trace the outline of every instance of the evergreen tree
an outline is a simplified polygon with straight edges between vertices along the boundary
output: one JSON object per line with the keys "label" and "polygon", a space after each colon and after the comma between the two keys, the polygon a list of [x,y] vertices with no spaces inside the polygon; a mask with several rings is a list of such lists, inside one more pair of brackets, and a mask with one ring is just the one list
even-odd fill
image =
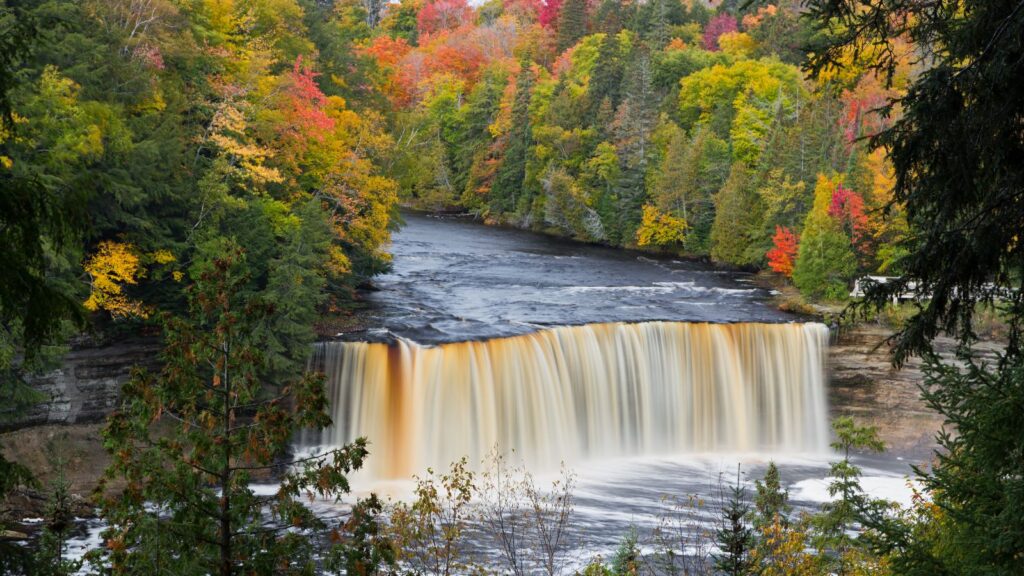
{"label": "evergreen tree", "polygon": [[458,193],[465,195],[469,186],[471,167],[477,151],[488,146],[490,138],[488,128],[494,121],[499,111],[502,92],[507,82],[503,75],[495,74],[486,74],[482,80],[473,87],[460,111],[460,121],[456,131],[452,138],[453,148],[451,158],[453,186]]}
{"label": "evergreen tree", "polygon": [[647,51],[639,48],[633,51],[633,58],[627,71],[627,81],[624,98],[615,116],[613,125],[619,159],[621,163],[620,174],[615,191],[619,202],[617,229],[622,239],[632,238],[641,218],[641,210],[646,198],[645,179],[648,173],[648,162],[652,153],[650,139],[656,120],[657,98],[653,90],[651,64]]}
{"label": "evergreen tree", "polygon": [[710,237],[715,215],[714,194],[722,188],[729,174],[731,158],[727,143],[714,136],[708,128],[698,128],[691,139],[673,122],[669,121],[665,127],[659,130],[665,140],[664,151],[651,180],[651,193],[653,201],[662,212],[683,218],[689,224],[684,248],[691,254],[706,255],[710,253]]}
{"label": "evergreen tree", "polygon": [[587,0],[564,0],[559,13],[556,46],[559,53],[563,52],[576,44],[578,40],[587,34]]}
{"label": "evergreen tree", "polygon": [[756,529],[760,530],[776,521],[780,522],[784,527],[789,525],[788,516],[792,508],[788,502],[788,491],[782,487],[779,470],[775,463],[770,461],[766,470],[763,479],[755,481],[756,493],[754,507],[753,524]]}
{"label": "evergreen tree", "polygon": [[598,125],[608,122],[608,118],[600,115],[602,104],[606,99],[609,103],[612,111],[618,107],[622,87],[623,69],[619,43],[615,35],[606,34],[602,40],[587,88],[587,101],[588,117],[590,125]]}
{"label": "evergreen tree", "polygon": [[711,231],[711,256],[716,260],[736,265],[749,265],[758,263],[763,254],[752,255],[747,251],[754,237],[760,234],[763,208],[754,186],[754,175],[744,164],[737,162],[732,166],[732,170],[722,189],[715,195],[715,216]]}
{"label": "evergreen tree", "polygon": [[860,427],[849,417],[838,417],[832,424],[836,439],[831,445],[833,449],[841,453],[844,458],[831,464],[829,476],[831,480],[828,491],[833,500],[822,505],[822,511],[812,519],[816,532],[813,541],[832,570],[840,576],[852,574],[858,560],[855,548],[861,547],[863,543],[850,536],[860,513],[867,506],[867,499],[860,485],[860,468],[852,463],[850,456],[851,450],[884,451],[884,445],[878,438],[875,427]]}
{"label": "evergreen tree", "polygon": [[491,209],[499,213],[513,213],[524,199],[524,185],[527,157],[532,141],[532,130],[529,113],[534,81],[534,75],[529,63],[524,61],[516,81],[516,91],[512,111],[512,122],[504,154],[490,196],[491,200],[490,205]]}
{"label": "evergreen tree", "polygon": [[857,259],[851,245],[851,240],[843,231],[840,225],[829,214],[829,207],[837,184],[831,180],[821,176],[816,187],[814,204],[805,221],[793,276],[794,283],[802,293],[810,297],[842,300],[847,297],[850,282],[857,270]]}
{"label": "evergreen tree", "polygon": [[[909,288],[926,296],[898,335],[894,361],[898,364],[919,353],[928,361],[925,399],[951,426],[937,437],[943,448],[931,469],[918,469],[917,477],[933,500],[915,522],[872,523],[895,571],[902,574],[1019,574],[1024,546],[1024,469],[1024,441],[1019,424],[1024,386],[1021,336],[1024,325],[1024,247],[1019,234],[1024,227],[1024,146],[1019,127],[1024,110],[1024,84],[1018,81],[1024,69],[1019,38],[1024,37],[1024,13],[1019,2],[1007,0],[929,5],[903,0],[868,6],[847,0],[808,1],[808,15],[816,25],[810,66],[820,71],[855,54],[873,54],[872,68],[891,82],[904,64],[900,47],[908,38],[930,49],[929,65],[914,74],[908,89],[893,102],[903,115],[871,141],[890,155],[895,172],[893,208],[905,207],[909,228],[894,266],[903,272],[895,282],[870,287],[863,306],[878,309]],[[976,339],[976,312],[1000,309],[1010,330],[1005,354],[989,366],[981,366],[968,347]],[[934,340],[944,332],[963,342],[961,363],[946,363],[933,353]],[[895,12],[904,15],[898,22],[888,17]]]}
{"label": "evergreen tree", "polygon": [[1024,428],[1017,425],[1024,402],[1024,357],[1014,354],[1002,356],[994,365],[980,358],[979,352],[964,350],[959,353],[956,365],[930,353],[924,359],[923,398],[927,405],[945,418],[948,427],[939,433],[936,460],[929,468],[915,467],[916,478],[929,498],[920,498],[910,510],[893,513],[891,504],[878,502],[859,510],[858,519],[867,529],[861,537],[868,542],[875,553],[887,559],[894,573],[908,576],[959,575],[977,576],[990,575],[1009,576],[1020,572],[1020,551],[1024,549],[1024,506],[1019,495],[1024,493],[1024,463],[1015,452],[1006,450],[1007,445],[1024,445]]}
{"label": "evergreen tree", "polygon": [[[1024,84],[1017,81],[1024,71],[1019,38],[1024,37],[1024,11],[1016,0],[922,5],[910,0],[894,0],[861,9],[854,0],[812,0],[806,4],[813,29],[809,66],[815,73],[831,70],[854,54],[872,56],[866,66],[891,86],[898,81],[908,58],[904,44],[908,39],[935,51],[926,68],[913,76],[906,91],[892,98],[888,109],[901,109],[902,115],[870,140],[874,148],[885,148],[895,169],[894,204],[905,204],[913,234],[908,239],[904,273],[897,281],[871,287],[866,305],[882,306],[912,285],[918,293],[929,295],[899,335],[896,362],[912,353],[929,351],[932,339],[944,332],[970,340],[975,336],[971,322],[977,303],[1003,299],[1010,313],[1013,351],[1019,346],[1018,328],[1024,325],[1024,244],[1019,241],[1019,230],[1024,229],[1024,144],[1017,120],[1024,115]],[[896,13],[907,15],[898,22],[886,16]]]}
{"label": "evergreen tree", "polygon": [[617,576],[635,576],[640,574],[641,552],[638,545],[638,532],[635,526],[631,526],[627,533],[623,536],[617,549],[611,565],[611,573]]}
{"label": "evergreen tree", "polygon": [[[77,298],[75,282],[68,280],[68,270],[61,270],[60,261],[72,259],[89,220],[86,216],[86,195],[79,189],[65,187],[61,178],[36,162],[25,160],[54,154],[41,154],[32,138],[26,138],[24,120],[15,122],[17,100],[27,88],[25,67],[45,46],[46,34],[62,32],[65,23],[48,11],[36,11],[34,2],[8,1],[0,4],[0,242],[4,246],[0,253],[0,368],[0,429],[18,420],[29,407],[46,398],[25,383],[24,376],[45,367],[53,359],[54,345],[61,343],[71,329],[84,323],[84,311]],[[0,449],[0,505],[18,488],[37,485],[31,471],[20,463],[6,459]],[[31,572],[31,551],[15,542],[0,538],[0,573]],[[5,529],[4,510],[0,509],[0,533]]]}
{"label": "evergreen tree", "polygon": [[750,553],[753,542],[753,530],[745,523],[751,509],[746,499],[746,492],[742,484],[738,466],[736,481],[729,489],[729,496],[727,501],[723,502],[721,514],[720,525],[716,531],[716,542],[720,551],[714,556],[714,565],[717,570],[731,576],[742,576],[748,573],[751,566]]}
{"label": "evergreen tree", "polygon": [[682,23],[686,17],[684,4],[673,0],[652,0],[639,5],[637,12],[637,22],[634,28],[648,43],[654,49],[662,49],[671,38],[672,27]]}
{"label": "evergreen tree", "polygon": [[[104,478],[125,483],[124,493],[103,499],[103,514],[110,527],[104,532],[107,544],[96,560],[108,563],[113,573],[163,572],[176,574],[217,573],[223,576],[246,573],[275,574],[307,573],[312,570],[314,541],[308,533],[324,525],[299,499],[307,493],[329,498],[348,492],[347,474],[360,467],[367,454],[365,440],[296,462],[280,459],[294,432],[302,428],[322,428],[330,423],[322,377],[310,374],[288,385],[274,385],[264,380],[266,342],[256,327],[261,318],[273,314],[272,306],[241,293],[247,282],[244,257],[237,248],[229,250],[206,267],[190,292],[189,318],[165,320],[165,346],[162,372],[156,376],[138,370],[123,390],[121,407],[111,415],[103,432],[105,444],[114,459]],[[257,495],[250,486],[254,472],[283,471],[277,492],[269,497]]]}
{"label": "evergreen tree", "polygon": [[614,35],[619,33],[630,21],[629,15],[636,13],[634,5],[625,3],[620,0],[601,0],[598,4],[591,20],[592,24],[591,28],[592,33],[601,33]]}
{"label": "evergreen tree", "polygon": [[69,482],[66,475],[66,471],[69,460],[62,447],[67,442],[67,433],[47,443],[47,455],[49,463],[56,474],[50,484],[50,490],[46,508],[46,524],[35,547],[35,563],[32,573],[36,576],[70,576],[79,572],[83,563],[82,559],[68,560],[64,556],[67,551],[67,541],[74,526],[74,517]]}

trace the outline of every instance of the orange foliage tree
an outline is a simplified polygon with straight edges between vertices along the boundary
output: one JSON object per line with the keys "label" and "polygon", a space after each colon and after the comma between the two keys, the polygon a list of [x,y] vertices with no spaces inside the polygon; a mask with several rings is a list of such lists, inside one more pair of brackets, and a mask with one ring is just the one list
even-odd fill
{"label": "orange foliage tree", "polygon": [[799,239],[788,227],[780,226],[776,226],[776,231],[773,237],[773,248],[768,251],[766,255],[770,268],[774,271],[788,277],[792,276],[795,262],[798,251]]}

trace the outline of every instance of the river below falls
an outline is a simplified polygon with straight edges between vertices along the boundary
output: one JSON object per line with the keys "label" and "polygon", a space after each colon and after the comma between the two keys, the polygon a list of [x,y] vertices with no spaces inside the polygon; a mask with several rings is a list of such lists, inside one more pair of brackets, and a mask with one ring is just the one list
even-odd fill
{"label": "river below falls", "polygon": [[[373,280],[375,289],[365,293],[370,316],[366,329],[335,335],[342,342],[408,342],[426,346],[518,336],[560,326],[616,322],[651,322],[774,323],[803,321],[770,306],[770,291],[755,285],[749,274],[718,269],[705,264],[559,240],[518,230],[483,226],[464,218],[405,213],[405,226],[393,235],[393,270]],[[770,450],[754,453],[650,454],[636,457],[574,462],[572,467],[577,479],[566,573],[584,565],[595,556],[611,557],[623,536],[635,526],[641,546],[650,550],[653,529],[668,519],[697,522],[712,530],[716,522],[723,483],[734,482],[738,465],[749,496],[769,460],[779,463],[782,479],[797,510],[810,511],[829,499],[826,476],[832,455],[821,451],[812,454]],[[863,485],[870,496],[908,503],[910,462],[892,453],[853,457],[864,473]],[[315,509],[325,518],[343,518],[353,498],[374,491],[395,499],[409,499],[413,481],[355,478],[353,495],[341,502],[313,502]],[[492,565],[499,560],[495,544],[479,534],[468,543],[472,557]],[[72,541],[69,554],[75,555],[97,544],[101,524],[91,520],[85,532]],[[692,496],[705,503],[681,519],[669,502],[686,500]],[[542,486],[554,478],[549,470],[535,473]],[[388,458],[372,446],[370,458]],[[270,492],[274,486],[260,486],[259,491]]]}

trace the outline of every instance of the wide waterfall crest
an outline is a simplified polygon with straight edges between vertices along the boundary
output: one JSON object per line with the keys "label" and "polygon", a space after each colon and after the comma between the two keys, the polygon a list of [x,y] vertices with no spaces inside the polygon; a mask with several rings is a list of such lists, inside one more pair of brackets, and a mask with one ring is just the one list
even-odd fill
{"label": "wide waterfall crest", "polygon": [[304,440],[306,444],[339,445],[365,435],[371,442],[370,474],[377,479],[408,478],[430,466],[438,469],[463,456],[478,463],[490,448],[515,449],[532,469],[549,469],[565,462],[613,457],[719,451],[817,452],[825,449],[828,438],[824,374],[829,330],[820,323],[799,324],[646,322],[596,324],[556,328],[521,336],[427,347],[403,341],[393,345],[355,342],[319,342],[311,366],[326,373],[335,426]]}

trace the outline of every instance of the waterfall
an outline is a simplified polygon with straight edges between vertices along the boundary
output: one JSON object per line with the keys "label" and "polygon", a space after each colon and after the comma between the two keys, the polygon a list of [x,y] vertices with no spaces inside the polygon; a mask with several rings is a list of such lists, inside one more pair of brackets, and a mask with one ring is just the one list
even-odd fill
{"label": "waterfall", "polygon": [[824,372],[829,330],[822,324],[721,324],[666,322],[596,324],[555,328],[521,336],[429,346],[403,341],[393,345],[355,342],[317,343],[312,365],[325,373],[335,426],[304,438],[306,444],[339,445],[362,435],[371,441],[370,474],[377,478],[408,478],[430,466],[440,470],[464,455],[478,463],[491,448],[514,449],[533,469],[551,469],[560,463],[611,457],[720,451],[816,452],[825,449],[828,440]]}

